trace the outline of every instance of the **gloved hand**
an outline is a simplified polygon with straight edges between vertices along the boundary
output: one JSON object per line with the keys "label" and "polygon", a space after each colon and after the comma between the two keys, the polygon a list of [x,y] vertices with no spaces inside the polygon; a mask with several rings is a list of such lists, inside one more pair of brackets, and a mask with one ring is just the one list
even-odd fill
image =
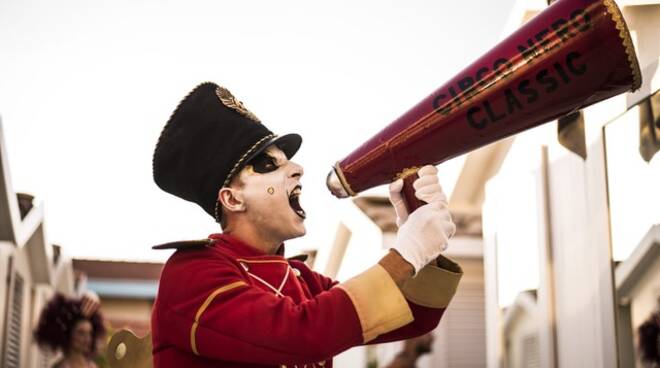
{"label": "gloved hand", "polygon": [[[437,175],[437,168],[432,165],[426,165],[418,171],[419,178],[414,181],[413,186],[415,189],[415,196],[419,199],[429,204],[442,202],[447,206],[447,198],[440,185]],[[408,213],[401,192],[404,180],[400,179],[390,184],[389,189],[389,199],[395,210],[397,217],[396,222],[398,227],[402,226],[408,218]]]}
{"label": "gloved hand", "polygon": [[456,228],[447,207],[447,199],[438,182],[437,169],[429,164],[418,171],[419,178],[413,184],[416,197],[428,203],[409,215],[400,193],[402,184],[393,183],[390,187],[390,199],[397,213],[397,225],[399,225],[399,231],[393,247],[402,257],[414,267],[416,273],[427,264],[433,260],[443,251],[447,248],[449,238],[454,235]]}
{"label": "gloved hand", "polygon": [[446,205],[442,203],[435,203],[422,206],[413,212],[399,229],[396,240],[392,248],[398,252],[402,257],[414,267],[416,273],[422,268],[436,258],[443,251],[447,248],[449,238],[454,234],[456,229]]}

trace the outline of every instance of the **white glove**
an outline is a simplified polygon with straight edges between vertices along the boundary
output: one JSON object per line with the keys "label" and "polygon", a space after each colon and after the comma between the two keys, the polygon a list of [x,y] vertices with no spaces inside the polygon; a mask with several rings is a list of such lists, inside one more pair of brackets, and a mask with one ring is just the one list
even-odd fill
{"label": "white glove", "polygon": [[440,202],[425,205],[419,208],[409,215],[407,221],[399,229],[396,240],[392,248],[396,250],[402,257],[414,267],[415,274],[422,268],[439,256],[440,253],[447,248],[448,240],[455,232],[456,228],[451,219],[450,213],[444,203]]}
{"label": "white glove", "polygon": [[401,194],[403,180],[397,180],[390,185],[390,201],[394,207],[397,215],[397,224],[400,228],[393,248],[407,261],[415,267],[415,273],[438,256],[443,251],[447,248],[449,238],[454,235],[456,228],[447,207],[447,197],[440,186],[436,166],[428,165],[421,168],[418,172],[419,178],[413,182],[416,197],[428,204],[421,207],[409,215]]}
{"label": "white glove", "polygon": [[[415,190],[415,196],[419,199],[429,204],[442,202],[446,207],[447,203],[447,198],[440,185],[437,175],[437,168],[432,165],[426,165],[418,171],[419,178],[412,183]],[[401,192],[404,180],[400,179],[391,183],[389,187],[389,198],[395,210],[397,217],[396,222],[398,227],[402,226],[408,218],[408,213]]]}

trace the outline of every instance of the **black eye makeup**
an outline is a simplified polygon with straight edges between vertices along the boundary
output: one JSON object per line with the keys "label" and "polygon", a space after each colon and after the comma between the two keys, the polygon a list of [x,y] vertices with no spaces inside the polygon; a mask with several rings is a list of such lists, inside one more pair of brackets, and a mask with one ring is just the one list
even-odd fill
{"label": "black eye makeup", "polygon": [[261,153],[255,157],[247,164],[252,166],[254,171],[262,174],[272,172],[278,169],[277,160],[273,157],[265,153]]}

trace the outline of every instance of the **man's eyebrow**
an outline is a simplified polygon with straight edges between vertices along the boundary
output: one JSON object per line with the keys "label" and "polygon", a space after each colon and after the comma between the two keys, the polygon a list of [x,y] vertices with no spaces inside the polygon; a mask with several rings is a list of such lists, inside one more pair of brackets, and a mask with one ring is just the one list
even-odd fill
{"label": "man's eyebrow", "polygon": [[277,155],[280,157],[275,157],[275,156],[267,152],[264,152],[265,155],[271,159],[277,164],[280,165],[286,162],[287,160],[286,155]]}

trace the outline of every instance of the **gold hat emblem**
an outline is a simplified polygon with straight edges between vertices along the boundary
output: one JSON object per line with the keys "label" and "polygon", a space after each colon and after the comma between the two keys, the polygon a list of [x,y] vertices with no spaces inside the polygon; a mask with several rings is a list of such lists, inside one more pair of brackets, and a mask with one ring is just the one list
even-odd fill
{"label": "gold hat emblem", "polygon": [[254,122],[261,123],[260,119],[246,108],[241,101],[237,100],[231,93],[228,89],[218,86],[215,91],[216,94],[220,100],[223,105],[236,111],[240,114],[254,121]]}

